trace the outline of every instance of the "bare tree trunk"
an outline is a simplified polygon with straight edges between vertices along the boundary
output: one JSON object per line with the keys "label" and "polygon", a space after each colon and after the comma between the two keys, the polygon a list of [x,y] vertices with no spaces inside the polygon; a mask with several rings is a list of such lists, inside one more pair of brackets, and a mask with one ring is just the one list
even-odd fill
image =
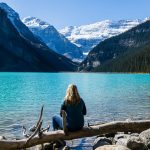
{"label": "bare tree trunk", "polygon": [[129,121],[131,122],[123,121],[116,121],[99,125],[95,125],[89,127],[85,127],[81,130],[74,132],[69,132],[67,133],[69,134],[65,135],[63,130],[53,131],[48,132],[46,133],[42,133],[42,134],[39,139],[38,135],[34,137],[28,141],[28,139],[16,140],[0,140],[0,150],[16,149],[20,149],[27,148],[37,145],[45,143],[52,141],[59,140],[70,140],[78,138],[88,137],[105,134],[111,133],[122,132],[134,132],[139,133],[145,130],[150,128],[150,120],[144,120],[140,121]]}

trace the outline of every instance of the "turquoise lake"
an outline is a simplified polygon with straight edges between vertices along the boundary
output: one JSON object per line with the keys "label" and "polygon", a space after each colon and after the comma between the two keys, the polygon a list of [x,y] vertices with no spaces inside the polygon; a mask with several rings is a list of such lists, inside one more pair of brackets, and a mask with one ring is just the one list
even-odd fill
{"label": "turquoise lake", "polygon": [[60,106],[62,102],[69,84],[73,83],[77,85],[79,92],[81,96],[85,102],[87,107],[87,115],[85,118],[85,126],[88,122],[92,124],[100,122],[104,122],[116,120],[124,120],[130,118],[135,120],[138,119],[150,119],[150,74],[110,74],[88,73],[0,73],[0,135],[3,135],[7,137],[21,137],[22,133],[22,125],[30,127],[36,123],[42,105],[44,104],[44,112],[43,116],[44,126],[46,126],[51,123],[51,119],[54,114],[59,114]]}

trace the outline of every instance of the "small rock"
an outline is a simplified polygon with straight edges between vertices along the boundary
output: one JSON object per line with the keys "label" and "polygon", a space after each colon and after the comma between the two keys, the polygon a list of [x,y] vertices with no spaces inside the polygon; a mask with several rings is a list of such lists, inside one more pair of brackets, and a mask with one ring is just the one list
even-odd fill
{"label": "small rock", "polygon": [[150,142],[146,145],[149,150],[150,148]]}
{"label": "small rock", "polygon": [[144,144],[150,149],[150,129],[146,130],[140,133],[139,137],[143,140]]}
{"label": "small rock", "polygon": [[111,145],[112,143],[112,142],[109,138],[103,137],[99,137],[94,141],[93,148],[94,149],[95,149],[101,146],[106,145]]}
{"label": "small rock", "polygon": [[123,146],[111,145],[107,145],[100,147],[96,148],[96,150],[131,150],[128,148]]}
{"label": "small rock", "polygon": [[123,146],[127,147],[127,143],[128,139],[126,138],[122,138],[118,139],[118,140],[116,144],[117,145]]}
{"label": "small rock", "polygon": [[131,136],[135,136],[138,137],[140,135],[137,133],[132,133]]}
{"label": "small rock", "polygon": [[114,138],[114,143],[117,143],[119,139],[127,139],[130,135],[122,133],[118,133],[120,134],[116,134]]}
{"label": "small rock", "polygon": [[108,138],[110,137],[114,138],[116,134],[117,133],[111,133],[103,135]]}
{"label": "small rock", "polygon": [[147,150],[147,148],[141,139],[138,137],[130,136],[132,137],[128,138],[127,145],[127,147],[131,149],[132,150]]}
{"label": "small rock", "polygon": [[53,148],[53,143],[48,143],[44,144],[44,150],[52,150]]}
{"label": "small rock", "polygon": [[58,141],[53,142],[53,149],[58,149],[63,147],[66,146],[66,142],[62,140],[58,140]]}
{"label": "small rock", "polygon": [[66,146],[62,149],[65,150],[70,150],[70,147],[68,146]]}
{"label": "small rock", "polygon": [[0,140],[6,140],[6,138],[4,136],[0,136]]}

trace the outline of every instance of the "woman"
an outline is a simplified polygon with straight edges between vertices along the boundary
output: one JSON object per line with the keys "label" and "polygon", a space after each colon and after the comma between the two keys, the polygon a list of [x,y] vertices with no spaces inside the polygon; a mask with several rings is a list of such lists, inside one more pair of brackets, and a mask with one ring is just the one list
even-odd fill
{"label": "woman", "polygon": [[62,129],[62,117],[61,119],[62,114],[62,110],[64,110],[67,114],[67,128],[69,131],[73,131],[80,130],[84,125],[84,115],[86,115],[86,107],[84,102],[80,96],[78,92],[77,87],[75,85],[71,84],[72,85],[69,85],[67,90],[66,92],[66,96],[65,96],[63,104],[61,105],[60,116],[55,116],[52,118],[53,128],[54,130],[58,129]]}

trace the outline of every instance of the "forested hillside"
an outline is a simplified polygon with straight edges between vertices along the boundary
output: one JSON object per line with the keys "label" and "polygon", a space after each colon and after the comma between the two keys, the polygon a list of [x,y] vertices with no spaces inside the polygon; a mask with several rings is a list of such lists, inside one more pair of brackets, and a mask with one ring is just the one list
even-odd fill
{"label": "forested hillside", "polygon": [[[118,36],[114,37],[113,37],[102,42],[91,51],[85,60],[81,63],[80,68],[80,70],[85,71],[106,71],[110,72],[112,71],[119,72],[117,71],[126,72],[130,72],[133,70],[142,72],[141,71],[148,72],[143,68],[149,68],[148,61],[149,48],[150,40],[150,20],[148,20],[148,21],[142,24],[141,24],[134,28]],[[126,64],[125,66],[124,62],[128,63],[128,65]],[[143,60],[146,60],[146,63],[143,62]],[[142,68],[140,69],[137,68]]]}

